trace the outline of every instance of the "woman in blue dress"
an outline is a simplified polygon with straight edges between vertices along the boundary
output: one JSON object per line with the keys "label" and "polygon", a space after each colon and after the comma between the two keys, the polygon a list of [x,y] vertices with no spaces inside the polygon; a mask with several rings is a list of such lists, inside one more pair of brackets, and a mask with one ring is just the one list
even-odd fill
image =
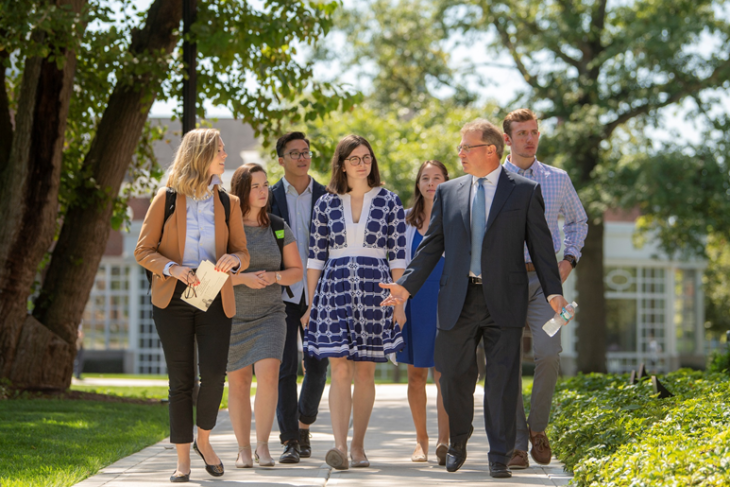
{"label": "woman in blue dress", "polygon": [[[433,368],[433,376],[437,389],[438,438],[436,454],[440,465],[444,465],[449,441],[448,417],[443,404],[440,388],[440,373],[434,368],[434,350],[437,327],[436,312],[439,288],[444,262],[443,256],[418,293],[409,300],[406,306],[406,317],[409,324],[403,331],[405,346],[396,356],[398,362],[408,364],[408,399],[417,434],[417,445],[411,457],[412,462],[424,462],[428,461],[429,441],[426,422],[426,386],[429,368]],[[428,228],[437,186],[449,178],[447,169],[440,161],[428,160],[421,165],[416,177],[412,209],[408,210],[406,218],[406,264],[410,263]]]}
{"label": "woman in blue dress", "polygon": [[347,436],[351,409],[353,414],[353,433],[350,448],[350,459],[353,467],[368,467],[369,463],[364,448],[364,439],[375,398],[374,374],[376,362],[387,362],[387,355],[399,351],[403,346],[401,328],[406,320],[403,306],[390,309],[379,305],[388,295],[388,291],[379,287],[380,282],[396,280],[404,273],[406,253],[404,209],[397,195],[381,187],[377,161],[368,141],[360,136],[348,135],[339,142],[332,160],[332,175],[328,190],[332,193],[322,196],[315,204],[311,225],[307,280],[312,303],[301,321],[307,327],[304,346],[306,352],[319,358],[330,357],[331,383],[329,401],[335,445],[326,455],[326,463],[336,469],[348,469]]}

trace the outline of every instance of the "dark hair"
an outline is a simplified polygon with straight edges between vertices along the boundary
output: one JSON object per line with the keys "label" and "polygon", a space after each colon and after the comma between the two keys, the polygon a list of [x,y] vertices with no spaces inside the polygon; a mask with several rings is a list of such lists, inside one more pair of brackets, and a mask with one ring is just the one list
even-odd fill
{"label": "dark hair", "polygon": [[414,188],[412,209],[411,210],[406,218],[406,222],[410,225],[420,229],[424,222],[424,208],[425,204],[423,195],[419,188],[419,182],[426,167],[430,165],[439,168],[444,175],[445,181],[449,181],[449,175],[446,166],[441,162],[437,160],[427,160],[421,164],[416,177]]}
{"label": "dark hair", "polygon": [[[261,172],[267,174],[264,168],[258,164],[254,163],[246,163],[239,167],[233,174],[231,182],[231,193],[240,199],[240,204],[243,217],[252,209],[249,203],[249,197],[251,190],[252,173]],[[270,223],[268,215],[270,200],[270,195],[266,207],[262,209],[259,213],[257,220],[260,225],[264,227],[268,227]]]}
{"label": "dark hair", "polygon": [[368,148],[372,159],[370,175],[368,175],[367,182],[371,188],[379,187],[381,184],[377,161],[371,146],[365,138],[357,135],[349,135],[341,139],[336,148],[332,159],[331,180],[326,190],[338,194],[344,194],[353,189],[348,186],[346,173],[343,171],[344,161],[358,147],[362,145]]}
{"label": "dark hair", "polygon": [[506,134],[511,137],[512,136],[511,129],[511,123],[519,123],[526,122],[532,120],[538,120],[537,115],[529,109],[525,108],[521,108],[513,111],[508,114],[505,118],[503,122],[503,129]]}
{"label": "dark hair", "polygon": [[295,140],[303,140],[307,143],[308,147],[310,144],[304,133],[300,132],[289,132],[284,135],[277,140],[276,147],[276,152],[279,158],[284,156],[283,151],[288,143]]}

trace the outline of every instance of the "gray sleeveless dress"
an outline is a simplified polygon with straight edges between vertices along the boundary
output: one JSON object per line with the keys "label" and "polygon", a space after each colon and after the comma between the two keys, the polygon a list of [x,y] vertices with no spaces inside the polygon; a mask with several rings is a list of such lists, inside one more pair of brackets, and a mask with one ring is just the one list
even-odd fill
{"label": "gray sleeveless dress", "polygon": [[[282,359],[286,334],[285,306],[282,300],[282,287],[276,284],[260,289],[252,289],[244,285],[233,286],[237,312],[233,319],[227,368],[228,372],[238,370],[266,358]],[[270,227],[258,227],[244,226],[251,265],[243,272],[270,271],[281,270],[281,254]],[[284,245],[295,242],[293,233],[286,223]]]}

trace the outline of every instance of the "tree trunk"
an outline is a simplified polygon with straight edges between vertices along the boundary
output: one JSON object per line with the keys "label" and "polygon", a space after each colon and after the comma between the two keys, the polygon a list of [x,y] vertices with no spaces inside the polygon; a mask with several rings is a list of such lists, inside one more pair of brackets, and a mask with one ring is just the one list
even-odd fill
{"label": "tree trunk", "polygon": [[576,331],[577,339],[577,371],[585,373],[606,371],[606,337],[607,333],[604,282],[604,256],[603,252],[604,238],[604,222],[594,223],[589,217],[588,232],[579,265],[576,267],[579,310],[577,318],[580,323]]}
{"label": "tree trunk", "polygon": [[[161,85],[165,72],[160,68],[155,75],[147,74],[137,77],[133,84],[118,82],[112,94],[84,163],[84,168],[90,171],[100,190],[82,188],[79,201],[85,202],[69,209],[34,311],[34,316],[52,331],[65,338],[74,337],[93,284],[110,232],[114,198],[118,193],[137,146],[152,103]],[[177,33],[182,15],[182,6],[180,0],[156,0],[150,8],[144,29],[134,32],[130,50],[136,54],[162,51],[169,56],[177,41]],[[69,381],[71,376],[71,367],[66,368]],[[63,354],[63,360],[69,361],[69,357]]]}
{"label": "tree trunk", "polygon": [[0,50],[0,63],[4,67],[0,69],[0,176],[4,173],[8,163],[13,139],[13,133],[12,118],[10,110],[10,105],[7,93],[5,89],[6,74],[5,73],[4,63],[9,57],[7,50]]}
{"label": "tree trunk", "polygon": [[9,376],[14,384],[25,388],[38,389],[52,389],[67,388],[70,384],[73,368],[73,363],[76,353],[75,341],[70,343],[63,339],[39,322],[32,315],[26,315],[17,345],[17,352],[12,363]]}
{"label": "tree trunk", "polygon": [[[0,180],[0,212],[4,219],[0,232],[0,291],[0,331],[0,375],[11,380],[18,387],[54,387],[59,383],[54,379],[44,382],[51,371],[26,371],[29,362],[39,361],[43,367],[49,366],[49,361],[35,355],[61,351],[73,361],[75,337],[53,337],[28,320],[27,303],[39,264],[52,244],[56,226],[63,144],[76,64],[75,52],[70,50],[65,53],[65,65],[59,70],[55,61],[37,58],[28,59],[25,65],[16,119],[16,127],[12,139],[9,157]],[[80,12],[86,0],[59,1],[57,5],[70,5],[75,12]],[[49,368],[62,369],[63,364],[53,364]],[[27,377],[32,377],[40,382],[26,382]]]}

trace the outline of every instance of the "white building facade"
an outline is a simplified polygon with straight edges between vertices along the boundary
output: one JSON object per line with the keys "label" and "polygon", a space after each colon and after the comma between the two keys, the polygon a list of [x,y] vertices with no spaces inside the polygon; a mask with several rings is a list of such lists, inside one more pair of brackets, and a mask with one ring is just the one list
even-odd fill
{"label": "white building facade", "polygon": [[[604,274],[607,320],[607,368],[609,372],[624,373],[636,370],[642,362],[650,372],[665,373],[683,367],[702,368],[705,362],[704,327],[704,297],[702,293],[702,275],[707,263],[701,260],[678,261],[667,259],[655,243],[650,242],[638,249],[632,242],[636,227],[634,221],[606,221],[604,237]],[[576,324],[572,323],[562,329],[561,369],[565,375],[574,375],[576,370]],[[575,274],[572,274],[564,286],[568,301],[576,299],[580,307],[580,290],[576,288]]]}
{"label": "white building facade", "polygon": [[[607,341],[607,367],[610,372],[623,373],[635,369],[643,362],[649,370],[661,373],[675,370],[681,366],[702,367],[705,361],[703,294],[701,284],[702,274],[706,264],[702,261],[674,261],[655,257],[660,253],[652,244],[638,249],[631,243],[636,224],[630,222],[607,222],[605,230],[605,275],[608,334]],[[125,373],[166,374],[164,358],[153,322],[148,283],[144,271],[136,262],[133,255],[144,214],[136,215],[128,233],[123,234],[122,255],[105,256],[99,268],[96,281],[84,314],[85,346],[87,350],[103,350],[123,352]],[[576,370],[576,322],[563,328],[562,337],[563,349],[561,364],[563,374],[572,375]],[[575,289],[575,273],[565,283],[565,293],[569,301],[575,299],[580,306],[580,291]]]}

